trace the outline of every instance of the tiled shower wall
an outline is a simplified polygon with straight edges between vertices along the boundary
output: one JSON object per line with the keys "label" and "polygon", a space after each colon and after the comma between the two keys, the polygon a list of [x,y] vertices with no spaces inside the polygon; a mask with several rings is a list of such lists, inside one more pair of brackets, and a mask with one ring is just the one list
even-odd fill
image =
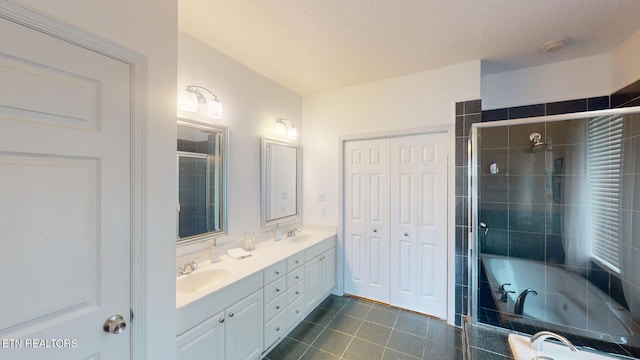
{"label": "tiled shower wall", "polygon": [[468,212],[467,193],[467,143],[472,123],[551,115],[625,107],[640,106],[640,79],[613,94],[597,97],[523,106],[482,111],[481,100],[475,100],[456,103],[456,117],[455,124],[456,128],[455,151],[456,162],[455,185],[456,206],[455,227],[455,287],[456,291],[455,300],[455,324],[461,326],[461,316],[466,315],[468,310],[467,305],[469,291],[468,276],[469,271],[468,262],[468,227],[467,216]]}
{"label": "tiled shower wall", "polygon": [[455,324],[461,327],[461,316],[467,313],[467,304],[469,291],[468,276],[469,271],[468,260],[468,244],[467,240],[469,231],[467,219],[468,208],[467,199],[467,177],[468,173],[467,166],[467,143],[472,123],[477,123],[481,121],[481,100],[468,101],[456,103],[456,137],[455,142],[456,150],[455,163],[456,167],[455,180],[456,210],[455,223],[455,267],[456,271],[455,282]]}

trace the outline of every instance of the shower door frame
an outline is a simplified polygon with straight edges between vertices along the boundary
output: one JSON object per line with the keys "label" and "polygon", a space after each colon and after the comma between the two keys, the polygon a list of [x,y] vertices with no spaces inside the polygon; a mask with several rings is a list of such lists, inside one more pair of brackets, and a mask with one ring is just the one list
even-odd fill
{"label": "shower door frame", "polygon": [[478,129],[516,125],[530,124],[547,122],[569,120],[576,120],[601,116],[622,115],[633,113],[640,113],[640,106],[632,107],[582,112],[565,114],[513,119],[476,123],[472,125],[467,147],[468,155],[468,181],[467,186],[468,190],[467,194],[468,208],[468,258],[470,270],[468,273],[468,284],[470,284],[469,295],[467,301],[467,313],[470,319],[472,325],[479,325],[493,327],[492,325],[478,322],[478,313],[479,259],[477,250],[479,247],[479,232],[474,224],[479,224],[477,201],[479,193],[478,184],[478,143],[477,139],[478,133]]}

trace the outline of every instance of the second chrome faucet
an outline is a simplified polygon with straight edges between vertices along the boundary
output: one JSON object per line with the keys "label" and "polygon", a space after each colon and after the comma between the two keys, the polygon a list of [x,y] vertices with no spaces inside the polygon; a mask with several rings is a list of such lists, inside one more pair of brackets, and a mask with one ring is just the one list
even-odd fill
{"label": "second chrome faucet", "polygon": [[533,293],[535,295],[539,294],[534,290],[530,288],[527,288],[527,289],[521,292],[518,296],[515,303],[514,308],[514,314],[521,316],[523,313],[524,306],[526,297],[529,293]]}

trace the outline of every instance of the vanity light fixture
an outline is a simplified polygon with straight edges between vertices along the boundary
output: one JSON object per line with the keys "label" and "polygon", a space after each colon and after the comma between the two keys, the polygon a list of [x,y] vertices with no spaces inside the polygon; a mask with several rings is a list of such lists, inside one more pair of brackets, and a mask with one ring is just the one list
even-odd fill
{"label": "vanity light fixture", "polygon": [[288,139],[293,140],[297,139],[298,134],[297,130],[291,121],[286,119],[280,119],[275,122],[274,129],[276,135],[282,137],[286,135]]}
{"label": "vanity light fixture", "polygon": [[[181,92],[179,102],[180,109],[186,111],[193,112],[197,112],[200,104],[207,104],[208,116],[214,119],[222,119],[222,105],[218,99],[217,96],[207,89],[199,86],[187,86],[186,89]],[[207,96],[209,96],[210,100],[207,100]]]}

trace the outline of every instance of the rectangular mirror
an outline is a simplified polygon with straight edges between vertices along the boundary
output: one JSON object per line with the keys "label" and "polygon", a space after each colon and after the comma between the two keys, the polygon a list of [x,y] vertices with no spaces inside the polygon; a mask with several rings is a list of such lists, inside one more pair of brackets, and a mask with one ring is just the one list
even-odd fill
{"label": "rectangular mirror", "polygon": [[177,242],[179,246],[209,239],[215,236],[226,233],[227,212],[226,191],[227,144],[228,134],[227,128],[203,124],[185,119],[179,119],[177,123],[177,189],[178,193],[177,216]]}
{"label": "rectangular mirror", "polygon": [[261,198],[261,210],[262,226],[266,227],[277,223],[292,222],[301,218],[301,153],[300,146],[263,137],[262,141]]}

